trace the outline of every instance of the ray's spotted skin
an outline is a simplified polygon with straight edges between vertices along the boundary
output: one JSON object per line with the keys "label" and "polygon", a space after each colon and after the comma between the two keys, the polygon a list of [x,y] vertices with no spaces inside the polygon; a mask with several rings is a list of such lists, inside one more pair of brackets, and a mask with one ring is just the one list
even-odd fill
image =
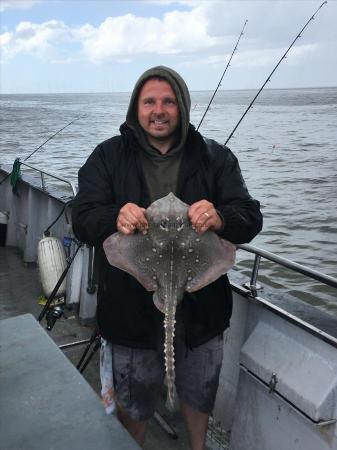
{"label": "ray's spotted skin", "polygon": [[149,291],[154,291],[153,299],[155,305],[164,315],[165,338],[164,345],[164,352],[168,391],[168,404],[173,408],[175,397],[175,360],[174,347],[175,317],[177,304],[183,300],[184,291],[193,292],[198,290],[214,281],[229,270],[234,265],[235,257],[235,246],[229,242],[219,238],[214,232],[208,231],[201,235],[197,234],[190,224],[188,217],[189,206],[170,193],[165,197],[152,203],[146,211],[146,216],[149,226],[146,234],[138,233],[127,235],[116,233],[107,238],[103,244],[106,255],[110,264],[131,274]]}

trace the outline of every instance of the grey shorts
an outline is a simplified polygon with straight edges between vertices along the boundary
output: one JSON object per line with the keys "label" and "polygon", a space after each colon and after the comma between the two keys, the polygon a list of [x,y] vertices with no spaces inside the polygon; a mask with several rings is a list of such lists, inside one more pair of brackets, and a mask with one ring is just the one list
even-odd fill
{"label": "grey shorts", "polygon": [[[136,420],[146,420],[153,416],[162,389],[165,373],[162,342],[158,344],[158,350],[138,349],[113,344],[112,349],[112,360],[114,383],[115,398],[117,402],[128,414],[132,418]],[[179,338],[179,333],[175,341],[175,350],[176,386],[179,399],[198,411],[210,414],[213,408],[218,387],[223,354],[223,335],[216,337],[196,348],[187,349],[183,338]]]}

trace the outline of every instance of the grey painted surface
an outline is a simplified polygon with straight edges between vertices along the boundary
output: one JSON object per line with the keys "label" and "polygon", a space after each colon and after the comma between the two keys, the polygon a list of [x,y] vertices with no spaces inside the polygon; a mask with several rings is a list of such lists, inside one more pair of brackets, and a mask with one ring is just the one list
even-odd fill
{"label": "grey painted surface", "polygon": [[106,414],[98,397],[84,379],[63,354],[31,315],[28,314],[0,321],[1,350],[0,355],[0,396],[1,400],[0,413],[0,427],[1,445],[7,450],[63,450],[67,449],[78,450],[129,450],[139,448],[115,418]]}
{"label": "grey painted surface", "polygon": [[[248,304],[246,327],[246,337],[240,357],[241,367],[236,400],[230,446],[230,450],[245,450],[252,448],[259,450],[337,450],[337,430],[336,423],[319,426],[315,421],[337,419],[337,394],[336,390],[337,370],[337,349],[322,340],[258,304],[247,300]],[[277,375],[278,382],[274,392],[269,392],[268,384],[274,371]]]}
{"label": "grey painted surface", "polygon": [[[7,234],[6,245],[17,247],[22,253],[24,262],[31,263],[37,261],[37,245],[47,227],[54,221],[61,211],[64,205],[64,200],[58,198],[30,184],[29,185],[30,178],[23,175],[23,180],[18,181],[18,195],[13,195],[11,186],[8,178],[1,186],[0,207],[0,211],[9,213],[7,229]],[[51,232],[52,236],[60,237],[67,236],[71,230],[71,226],[66,221],[64,214],[57,223],[52,227]],[[5,176],[7,172],[0,170],[1,177]]]}
{"label": "grey painted surface", "polygon": [[238,394],[235,411],[235,417],[231,435],[230,450],[337,450],[336,424],[334,424],[319,428],[299,413],[281,398],[276,395],[270,395],[268,389],[245,372],[241,371]]}
{"label": "grey painted surface", "polygon": [[89,258],[90,248],[86,245],[83,252],[82,267],[82,272],[80,292],[80,303],[79,316],[80,320],[83,325],[92,323],[96,316],[97,300],[97,286],[95,285],[93,286],[95,290],[92,294],[89,289],[88,292],[88,271],[92,269],[89,266]]}
{"label": "grey painted surface", "polygon": [[275,390],[315,421],[332,419],[337,418],[337,407],[336,403],[337,393],[337,350],[302,330],[280,319],[276,321],[271,318],[268,322],[260,321],[256,326],[241,350],[241,364],[269,385],[273,373],[277,374],[277,382]]}
{"label": "grey painted surface", "polygon": [[219,386],[215,406],[213,413],[215,420],[220,422],[222,427],[227,431],[231,429],[233,418],[233,413],[235,404],[237,388],[239,376],[239,360],[241,348],[244,342],[247,316],[248,304],[247,299],[233,292],[233,312],[231,320],[231,325],[229,329],[225,331],[224,338],[224,343],[223,364],[221,369]]}

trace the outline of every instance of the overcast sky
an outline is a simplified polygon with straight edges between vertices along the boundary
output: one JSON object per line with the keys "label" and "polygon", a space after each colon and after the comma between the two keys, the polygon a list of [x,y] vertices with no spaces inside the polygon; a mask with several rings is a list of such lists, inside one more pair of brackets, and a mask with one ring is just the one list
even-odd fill
{"label": "overcast sky", "polygon": [[[1,20],[0,40],[1,56],[1,93],[73,92],[91,92],[130,91],[139,75],[149,67],[160,64],[173,67],[185,78],[191,90],[214,90],[225,67],[246,19],[248,23],[236,53],[222,83],[222,89],[246,89],[260,87],[279,59],[306,22],[323,1],[293,1],[253,1],[201,0],[181,1],[159,0],[85,0],[0,0]],[[269,88],[337,86],[337,0],[330,0],[311,22],[272,78]]]}

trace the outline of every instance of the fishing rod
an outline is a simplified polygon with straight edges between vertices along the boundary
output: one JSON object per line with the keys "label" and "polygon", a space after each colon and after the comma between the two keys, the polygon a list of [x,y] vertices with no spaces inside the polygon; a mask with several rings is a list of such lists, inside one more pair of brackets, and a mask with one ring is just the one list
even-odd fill
{"label": "fishing rod", "polygon": [[265,81],[262,86],[253,99],[236,125],[224,144],[225,146],[231,138],[243,119],[250,109],[261,92],[267,83],[270,81],[271,77],[274,73],[280,64],[286,57],[286,56],[296,41],[300,38],[302,33],[306,28],[311,21],[314,20],[315,17],[321,8],[326,4],[327,4],[327,0],[321,4],[310,18],[303,27],[292,42],[286,51],[280,59],[274,68]]}
{"label": "fishing rod", "polygon": [[[83,117],[86,117],[84,116],[79,116],[68,123],[51,136],[47,139],[39,146],[29,155],[23,160],[26,161],[32,156],[48,142],[52,139],[58,134],[73,123]],[[12,174],[9,173],[1,180],[0,185]]]}
{"label": "fishing rod", "polygon": [[221,83],[225,74],[236,51],[240,40],[243,34],[246,25],[248,21],[247,19],[244,24],[241,32],[233,50],[229,60],[224,71],[216,88],[206,109],[203,115],[197,128],[197,132],[198,131],[209,109],[216,94],[218,90],[221,85]]}
{"label": "fishing rod", "polygon": [[84,116],[79,116],[60,129],[46,140],[38,147],[28,156],[23,160],[26,161],[32,156],[48,142],[52,139],[58,134],[73,123],[83,117]]}

